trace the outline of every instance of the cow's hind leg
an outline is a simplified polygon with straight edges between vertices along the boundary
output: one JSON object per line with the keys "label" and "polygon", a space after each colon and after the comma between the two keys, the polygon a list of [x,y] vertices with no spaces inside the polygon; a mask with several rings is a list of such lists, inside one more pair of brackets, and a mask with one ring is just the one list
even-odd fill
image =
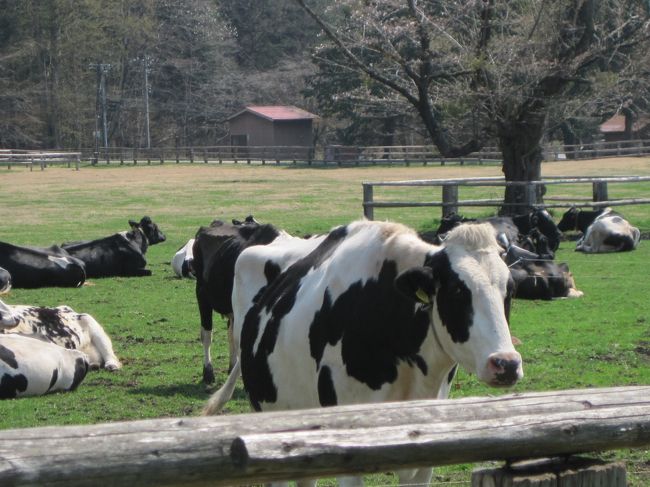
{"label": "cow's hind leg", "polygon": [[196,291],[196,295],[200,318],[201,330],[200,335],[204,353],[203,368],[203,382],[206,384],[211,384],[215,382],[215,377],[213,367],[211,361],[211,356],[210,349],[212,341],[213,319],[213,310],[210,301],[209,296],[206,296],[206,292],[203,285],[197,281]]}
{"label": "cow's hind leg", "polygon": [[86,352],[92,360],[98,358],[106,370],[112,371],[120,369],[122,366],[118,358],[114,353],[112,343],[110,338],[106,333],[101,325],[91,316],[87,314],[80,314],[79,319],[81,324],[87,331],[90,341],[90,350]]}

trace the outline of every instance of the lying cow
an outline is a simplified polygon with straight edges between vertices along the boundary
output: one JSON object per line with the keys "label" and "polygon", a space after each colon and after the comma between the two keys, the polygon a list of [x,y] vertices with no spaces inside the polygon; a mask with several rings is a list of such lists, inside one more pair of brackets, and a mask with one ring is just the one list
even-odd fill
{"label": "lying cow", "polygon": [[12,286],[16,288],[34,288],[54,286],[65,287],[77,287],[82,285],[86,278],[86,271],[84,262],[76,258],[60,247],[54,246],[47,248],[40,248],[20,246],[0,241],[0,267],[4,269],[10,274]]}
{"label": "lying cow", "polygon": [[497,216],[476,219],[468,218],[455,214],[444,217],[434,235],[433,243],[439,244],[446,233],[453,228],[462,223],[486,222],[492,225],[496,234],[502,238],[504,248],[511,244],[521,244],[527,239],[532,240],[532,250],[539,252],[538,245],[539,236],[544,237],[544,244],[554,253],[559,247],[561,233],[548,211],[542,208],[537,208],[525,214],[505,217]]}
{"label": "lying cow", "polygon": [[12,285],[11,276],[9,272],[4,268],[0,267],[0,294],[6,293],[11,289]]}
{"label": "lying cow", "polygon": [[230,350],[230,365],[234,365],[234,356],[232,352],[232,306],[231,301],[235,263],[242,250],[251,245],[265,245],[276,239],[281,233],[271,225],[260,224],[250,217],[243,222],[236,221],[232,225],[216,219],[209,227],[201,227],[197,232],[193,248],[193,267],[196,279],[196,295],[201,324],[201,339],[204,351],[203,382],[209,384],[215,381],[210,351],[212,339],[213,319],[213,311],[219,313],[227,318]]}
{"label": "lying cow", "polygon": [[88,357],[81,351],[68,349],[28,336],[9,334],[0,334],[0,399],[7,399],[28,396],[36,396],[58,391],[70,391],[76,389],[85,377],[89,367]]}
{"label": "lying cow", "polygon": [[[266,246],[252,246],[243,251],[236,263],[233,296],[234,331],[239,358],[225,385],[210,398],[203,413],[215,414],[232,395],[240,371],[252,406],[256,411],[264,411],[439,397],[446,398],[457,363],[493,387],[512,386],[523,376],[521,356],[513,348],[507,319],[512,281],[490,225],[464,225],[450,231],[442,246],[427,244],[412,230],[396,223],[361,221],[333,229],[327,236],[315,240],[273,242]],[[429,484],[431,468],[399,472],[400,484]]]}
{"label": "lying cow", "polygon": [[[637,247],[640,240],[640,230],[633,226],[618,213],[613,211],[609,207],[603,210],[584,212],[576,208],[572,208],[565,213],[561,222],[562,228],[571,229],[578,229],[584,233],[576,245],[576,251],[588,253],[599,253],[629,251],[633,250]],[[575,227],[570,228],[573,222]]]}
{"label": "lying cow", "polygon": [[102,327],[90,314],[78,313],[67,306],[61,306],[53,308],[19,305],[8,305],[0,300],[0,316],[9,317],[0,322],[0,334],[17,334],[34,336],[67,349],[73,349],[82,351],[87,355],[90,367],[94,369],[103,367],[111,371],[121,368],[121,364],[114,353],[111,340]]}
{"label": "lying cow", "polygon": [[538,255],[516,246],[512,244],[502,256],[509,268],[515,284],[513,297],[520,299],[543,300],[550,300],[556,298],[575,298],[583,296],[583,292],[577,289],[573,276],[569,270],[568,263],[557,263],[551,260],[542,258]]}
{"label": "lying cow", "polygon": [[86,266],[86,273],[88,277],[130,276],[151,276],[151,270],[145,269],[146,261],[145,255],[149,245],[153,245],[165,241],[166,237],[150,217],[146,216],[138,222],[129,219],[130,231],[121,232],[101,239],[79,242],[65,243],[61,246],[72,255],[83,261]]}
{"label": "lying cow", "polygon": [[193,266],[193,246],[196,239],[192,238],[182,247],[176,252],[171,261],[171,268],[178,278],[189,278],[194,279],[196,278]]}

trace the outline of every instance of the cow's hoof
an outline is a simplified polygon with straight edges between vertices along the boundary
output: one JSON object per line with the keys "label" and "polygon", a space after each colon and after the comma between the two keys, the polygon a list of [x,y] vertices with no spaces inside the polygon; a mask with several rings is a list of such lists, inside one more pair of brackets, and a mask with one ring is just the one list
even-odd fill
{"label": "cow's hoof", "polygon": [[110,361],[105,363],[105,369],[112,372],[115,371],[119,370],[121,368],[121,364],[119,362],[111,361]]}
{"label": "cow's hoof", "polygon": [[203,367],[203,382],[206,384],[211,384],[215,382],[215,377],[212,365],[210,364]]}

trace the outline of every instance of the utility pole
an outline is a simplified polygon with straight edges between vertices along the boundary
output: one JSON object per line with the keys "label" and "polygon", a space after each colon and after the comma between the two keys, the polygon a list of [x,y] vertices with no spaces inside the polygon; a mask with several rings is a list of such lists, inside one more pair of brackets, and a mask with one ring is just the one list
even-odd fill
{"label": "utility pole", "polygon": [[149,90],[148,77],[148,63],[149,57],[145,53],[143,61],[144,88],[145,119],[146,141],[146,148],[150,150],[151,146],[149,117],[149,98],[148,94]]}

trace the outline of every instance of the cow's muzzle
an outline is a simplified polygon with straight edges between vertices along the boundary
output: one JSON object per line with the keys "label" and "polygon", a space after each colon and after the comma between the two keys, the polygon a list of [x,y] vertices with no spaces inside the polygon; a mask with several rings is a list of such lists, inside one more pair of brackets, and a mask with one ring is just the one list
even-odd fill
{"label": "cow's muzzle", "polygon": [[489,356],[487,366],[490,378],[487,382],[492,386],[497,387],[507,387],[516,384],[523,376],[522,360],[520,354],[516,352],[507,352],[495,353]]}

